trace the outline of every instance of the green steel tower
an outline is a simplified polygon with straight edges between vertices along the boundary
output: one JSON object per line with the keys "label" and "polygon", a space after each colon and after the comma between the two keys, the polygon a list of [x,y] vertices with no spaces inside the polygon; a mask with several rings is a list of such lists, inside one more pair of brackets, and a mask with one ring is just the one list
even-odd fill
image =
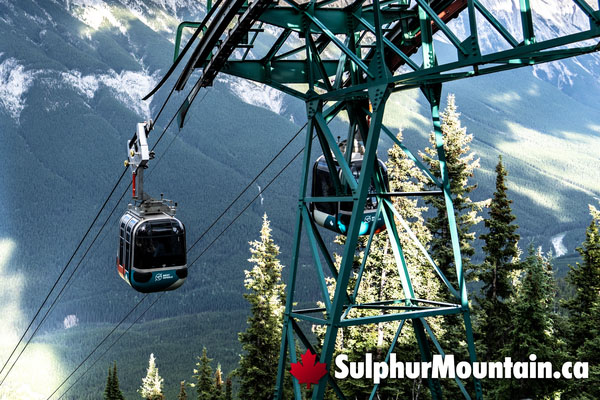
{"label": "green steel tower", "polygon": [[[195,68],[202,71],[179,113],[180,127],[199,89],[210,85],[220,72],[266,84],[304,101],[306,105],[307,126],[285,312],[275,398],[283,399],[282,384],[290,364],[297,361],[296,349],[299,343],[313,351],[319,346],[319,362],[327,364],[329,371],[314,388],[312,399],[322,399],[329,385],[341,400],[344,395],[334,379],[332,361],[338,331],[345,327],[395,321],[399,325],[395,339],[389,345],[388,357],[406,320],[411,320],[423,362],[429,361],[433,352],[445,354],[425,318],[456,314],[463,318],[470,363],[477,361],[468,298],[444,151],[439,112],[443,82],[498,72],[593,52],[600,49],[600,43],[588,44],[600,36],[600,11],[585,0],[568,0],[589,18],[589,29],[556,38],[537,40],[529,0],[520,0],[521,31],[518,38],[477,0],[359,0],[353,1],[313,0],[301,3],[294,0],[267,1],[217,0],[202,22],[182,24],[177,37],[176,61],[162,83],[171,75],[188,50],[195,46],[175,85],[176,90],[183,90]],[[391,202],[391,195],[442,195],[445,201],[453,250],[457,281],[450,282],[422,245],[417,243],[454,301],[444,302],[416,298],[399,237],[405,234],[417,240]],[[377,219],[382,217],[389,236],[402,285],[403,298],[363,304],[355,302],[360,280],[353,286],[349,284],[366,201],[373,181],[376,188]],[[419,87],[429,103],[442,179],[437,179],[405,145],[399,142],[382,122],[388,98],[394,92]],[[377,165],[377,151],[381,136],[389,136],[439,189],[434,193],[388,193]],[[333,202],[351,202],[353,211],[347,227],[341,263],[337,265],[312,216],[311,204]],[[296,282],[303,236],[312,255],[314,279],[321,290],[324,308],[296,309]],[[313,147],[324,156],[336,188],[335,196],[312,197],[308,190],[311,173]],[[351,144],[360,139],[365,146],[360,177],[354,178],[350,163],[353,145],[347,145],[344,153],[327,125],[344,113],[349,127],[346,142]],[[506,43],[509,49],[482,54],[478,37],[478,22],[483,18]],[[456,50],[455,60],[439,63],[434,46],[434,35],[442,35]],[[312,336],[302,328],[308,324],[324,325],[326,332],[322,345],[311,343]],[[474,393],[469,393],[460,379],[457,383],[465,398],[482,398],[481,384],[474,378]],[[178,48],[183,27],[196,27],[194,35],[180,54]],[[377,310],[379,315],[351,319],[347,313],[354,308]],[[428,378],[428,386],[434,399],[442,399],[441,382]],[[360,269],[364,269],[375,230],[371,228]],[[334,278],[334,296],[330,299],[326,275]],[[294,378],[294,397],[301,400],[300,384]],[[458,32],[469,32],[462,39]]]}

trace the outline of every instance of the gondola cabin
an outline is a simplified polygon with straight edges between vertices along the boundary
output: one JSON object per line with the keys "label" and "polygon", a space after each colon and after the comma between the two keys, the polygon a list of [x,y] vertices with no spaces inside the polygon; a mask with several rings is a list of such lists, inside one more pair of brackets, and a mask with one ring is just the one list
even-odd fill
{"label": "gondola cabin", "polygon": [[181,286],[187,277],[186,240],[185,227],[178,219],[166,212],[164,207],[138,207],[130,206],[128,210],[122,217],[119,224],[120,236],[120,241],[117,259],[117,267],[119,275],[132,287],[138,291],[144,293],[173,290]]}
{"label": "gondola cabin", "polygon": [[[314,202],[310,204],[314,221],[319,225],[338,233],[342,234],[346,234],[349,226],[353,206],[353,202]],[[330,175],[327,163],[323,155],[318,158],[313,167],[312,186],[312,197],[322,197],[337,196],[335,186]],[[369,234],[372,226],[375,225],[375,232],[378,233],[385,229],[385,224],[382,214],[376,219],[376,212],[378,204],[378,200],[376,196],[368,196],[364,210],[363,219],[360,226],[360,235],[364,235]],[[349,167],[358,182],[363,161],[363,151],[353,151]],[[380,169],[386,191],[388,186],[388,180],[387,169],[382,161],[378,159],[378,165]],[[371,194],[376,193],[374,181],[372,177],[369,192]],[[341,181],[342,173],[338,163],[334,158],[336,169]]]}

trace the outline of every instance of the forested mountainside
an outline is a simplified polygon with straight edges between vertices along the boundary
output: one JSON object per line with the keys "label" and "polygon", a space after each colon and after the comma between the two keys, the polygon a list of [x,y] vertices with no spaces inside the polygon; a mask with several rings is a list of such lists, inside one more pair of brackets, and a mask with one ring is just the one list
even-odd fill
{"label": "forested mountainside", "polygon": [[[172,61],[175,26],[182,20],[200,20],[205,12],[204,4],[196,1],[0,0],[0,288],[0,297],[6,309],[1,327],[0,361],[5,358],[58,275],[122,171],[126,143],[138,122],[154,116],[168,93],[164,88],[147,103],[142,98],[160,79]],[[572,255],[589,222],[587,206],[600,198],[600,174],[596,151],[600,142],[600,122],[597,118],[600,64],[597,54],[556,63],[448,84],[444,90],[455,94],[463,124],[474,137],[472,147],[482,162],[473,179],[479,186],[472,196],[476,201],[491,197],[498,154],[503,155],[523,248],[532,242],[559,255]],[[157,156],[147,181],[147,190],[178,201],[180,219],[185,222],[191,244],[304,123],[304,104],[276,91],[222,75],[215,84],[197,99],[184,130],[171,129],[156,149]],[[106,357],[124,359],[121,372],[127,381],[143,376],[148,353],[157,352],[172,394],[187,367],[174,366],[185,357],[190,366],[205,344],[228,370],[238,359],[237,333],[243,328],[247,307],[242,296],[244,272],[248,267],[248,241],[257,237],[263,213],[268,212],[284,265],[289,262],[299,172],[294,162],[193,266],[186,284],[177,291],[166,295]],[[116,221],[127,205],[127,193],[35,340],[35,348],[29,348],[11,376],[16,386],[23,377],[49,387],[81,360],[92,344],[140,298],[115,274],[117,232]],[[417,90],[392,95],[385,122],[394,131],[403,130],[407,145],[416,150],[426,147],[430,126],[428,108]],[[543,36],[584,24],[581,14],[557,1],[539,0],[532,5],[550,11],[535,15],[539,35]],[[211,241],[296,153],[303,144],[300,138],[276,161],[274,165],[189,255],[193,261]],[[519,2],[483,1],[501,19],[509,17]],[[104,384],[104,364],[82,381],[91,394]],[[154,131],[160,133],[186,94],[175,94]],[[500,45],[492,34],[481,39],[487,49]],[[308,299],[315,289],[310,282],[301,281]],[[390,142],[383,141],[380,156],[385,158]],[[446,44],[436,43],[443,57]],[[55,375],[45,373],[51,365]]]}

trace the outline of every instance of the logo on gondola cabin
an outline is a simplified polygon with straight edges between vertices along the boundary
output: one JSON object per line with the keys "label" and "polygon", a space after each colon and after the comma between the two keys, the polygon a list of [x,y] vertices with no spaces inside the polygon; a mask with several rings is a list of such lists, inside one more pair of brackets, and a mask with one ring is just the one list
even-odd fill
{"label": "logo on gondola cabin", "polygon": [[155,276],[155,281],[160,281],[164,279],[164,280],[171,279],[174,277],[172,274],[168,273],[157,273]]}

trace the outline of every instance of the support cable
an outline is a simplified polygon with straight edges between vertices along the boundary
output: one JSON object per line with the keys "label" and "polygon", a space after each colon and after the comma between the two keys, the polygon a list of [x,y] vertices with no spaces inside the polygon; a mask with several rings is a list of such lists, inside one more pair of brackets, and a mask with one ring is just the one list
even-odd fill
{"label": "support cable", "polygon": [[67,280],[63,285],[58,294],[54,299],[49,307],[44,314],[40,322],[35,329],[32,334],[27,340],[25,344],[21,349],[16,358],[0,383],[0,387],[3,384],[18,361],[23,353],[29,345],[33,338],[37,333],[54,307],[58,302],[61,296],[69,284],[85,258],[98,238],[119,205],[128,189],[128,187],[123,193],[113,208],[94,238],[77,264],[70,274]]}
{"label": "support cable", "polygon": [[[41,304],[17,343],[13,349],[0,370],[0,375],[2,374],[18,347],[22,342],[25,336],[33,324],[56,287],[85,240],[104,209],[120,183],[126,172],[126,168],[125,168],[98,212],[74,251],[65,265]],[[8,375],[9,371],[0,383],[0,387]]]}
{"label": "support cable", "polygon": [[[190,267],[197,262],[200,257],[224,234],[254,202],[298,157],[304,151],[303,147],[265,186],[238,214],[200,254],[189,266]],[[225,214],[241,196],[242,194],[250,188],[252,184],[274,161],[289,144],[304,130],[304,124],[293,137],[260,172],[230,204],[201,235],[202,238]],[[100,345],[106,341],[111,334],[115,331],[116,326],[92,351],[70,374],[52,394],[46,399],[49,400],[59,389],[83,364],[97,349]],[[111,345],[96,361],[100,358],[136,323],[141,319],[141,316],[133,322]],[[69,388],[65,391],[61,397],[77,383],[92,367],[96,363],[94,362],[91,366],[87,368]],[[144,300],[145,295],[133,308],[127,315],[128,316]],[[157,299],[144,312],[146,312],[156,303]],[[198,239],[187,251],[189,252],[194,245],[200,240]],[[123,319],[119,324],[122,324]]]}
{"label": "support cable", "polygon": [[237,215],[230,223],[226,226],[194,260],[191,264],[189,264],[188,268],[197,262],[199,258],[206,253],[206,252],[236,221],[254,202],[255,200],[259,198],[266,189],[291,165],[304,150],[304,147],[303,147],[266,185]]}
{"label": "support cable", "polygon": [[[4,372],[11,359],[23,341],[27,333],[31,328],[35,320],[38,316],[52,294],[87,237],[103,211],[110,199],[121,182],[127,171],[127,166],[123,171],[91,223],[85,233],[57,278],[25,330],[14,347],[0,370],[0,375]],[[116,208],[129,188],[129,185],[123,194],[100,229],[75,268],[71,273],[67,281],[60,290],[59,294],[45,313],[40,323],[29,338],[8,371],[0,382],[0,387],[3,384],[22,354],[33,338],[50,312],[67,285],[90,249],[114,212]],[[170,126],[185,103],[182,103],[177,111],[170,120],[151,149],[154,150]],[[175,89],[174,85],[163,103],[156,117],[152,123],[152,128],[160,116]]]}
{"label": "support cable", "polygon": [[[305,123],[296,133],[279,151],[276,156],[272,158],[270,162],[266,164],[263,168],[255,177],[251,182],[249,182],[235,198],[221,213],[213,222],[200,236],[192,245],[188,250],[188,252],[192,250],[201,239],[207,234],[209,230],[213,228],[218,221],[229,211],[234,204],[257,180],[272,164],[292,142],[304,129],[308,125]],[[261,191],[259,195],[263,192]],[[287,168],[287,166],[283,169]]]}
{"label": "support cable", "polygon": [[129,311],[109,333],[109,334],[104,337],[89,354],[71,373],[50,395],[48,398],[49,399],[55,394],[74,373],[89,359],[108,338],[135,310],[147,297],[149,295],[145,294],[139,302]]}
{"label": "support cable", "polygon": [[[161,152],[161,154],[156,162],[155,162],[153,167],[151,171],[147,174],[147,178],[149,178],[156,169],[160,163],[163,157],[169,150],[181,131],[181,129],[179,129],[173,137],[167,146],[164,151]],[[210,92],[207,90],[204,95],[200,100],[198,104],[202,103],[208,94]]]}
{"label": "support cable", "polygon": [[[101,358],[105,356],[108,351],[137,323],[150,309],[157,302],[162,298],[165,293],[166,292],[162,292],[125,330],[107,347],[81,375],[62,393],[58,400],[62,399],[70,389],[76,385],[84,375],[86,375],[89,371]],[[64,384],[70,378],[66,378],[54,392],[47,398],[50,399]]]}

